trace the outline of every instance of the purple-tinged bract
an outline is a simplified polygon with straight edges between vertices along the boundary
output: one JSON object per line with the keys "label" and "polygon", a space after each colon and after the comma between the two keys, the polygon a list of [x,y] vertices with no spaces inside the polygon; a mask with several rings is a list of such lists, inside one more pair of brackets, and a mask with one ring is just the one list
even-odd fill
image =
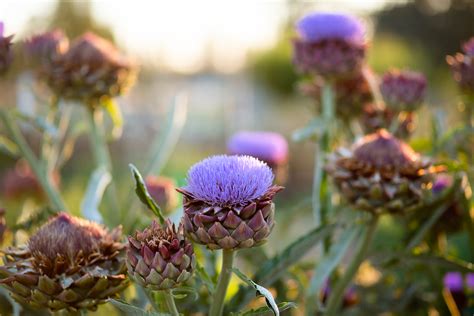
{"label": "purple-tinged bract", "polygon": [[188,173],[187,180],[187,185],[184,189],[190,193],[196,198],[213,206],[242,206],[260,197],[266,193],[272,185],[273,179],[273,175],[271,169],[263,162],[249,156],[230,156],[222,155],[208,158],[192,166]]}
{"label": "purple-tinged bract", "polygon": [[274,205],[272,201],[274,195],[283,187],[272,186],[273,176],[270,168],[263,162],[248,156],[229,156],[223,155],[208,158],[198,163],[191,168],[187,176],[188,185],[177,190],[184,195],[183,203],[184,211],[184,227],[187,234],[195,242],[206,245],[209,249],[229,249],[248,248],[260,245],[266,241],[274,225]]}
{"label": "purple-tinged bract", "polygon": [[43,33],[35,35],[31,37],[25,41],[25,53],[28,59],[39,65],[45,65],[53,61],[57,58],[67,50],[69,45],[69,41],[68,39],[61,30],[55,30]]}
{"label": "purple-tinged bract", "polygon": [[363,44],[365,41],[365,29],[361,21],[352,15],[337,13],[324,13],[316,12],[305,16],[297,22],[296,27],[299,34],[303,40],[310,42],[315,42],[326,39],[339,39],[359,44]]}
{"label": "purple-tinged bract", "polygon": [[403,111],[413,112],[415,110],[421,105],[425,97],[427,84],[426,77],[421,73],[413,71],[403,70],[393,70],[386,72],[383,76],[380,89],[388,107],[389,107],[396,112]]}

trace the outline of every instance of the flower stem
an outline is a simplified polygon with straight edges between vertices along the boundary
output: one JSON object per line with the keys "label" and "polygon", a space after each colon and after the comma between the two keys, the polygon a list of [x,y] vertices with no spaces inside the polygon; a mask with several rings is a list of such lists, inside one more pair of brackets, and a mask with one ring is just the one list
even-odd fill
{"label": "flower stem", "polygon": [[342,277],[336,284],[333,291],[331,292],[327,306],[326,312],[326,316],[333,316],[338,315],[338,310],[342,302],[344,295],[345,290],[357,272],[361,264],[365,258],[369,247],[374,235],[376,228],[378,220],[378,216],[373,215],[371,220],[366,229],[365,233],[356,250],[354,256],[347,269]]}
{"label": "flower stem", "polygon": [[[106,169],[111,175],[112,171],[112,167],[111,160],[101,123],[102,119],[102,114],[99,109],[93,108],[89,108],[87,115],[88,119],[90,128],[90,135],[92,148],[94,155],[96,161],[97,167],[102,167]],[[108,203],[108,208],[107,213],[115,211],[119,209],[115,187],[112,181],[105,193],[106,198]],[[110,216],[106,219],[111,220]]]}
{"label": "flower stem", "polygon": [[171,290],[166,290],[165,292],[164,290],[164,295],[167,307],[168,307],[168,311],[170,312],[172,316],[179,316],[179,314],[172,292],[171,294]]}
{"label": "flower stem", "polygon": [[219,276],[217,287],[213,296],[213,300],[210,311],[209,316],[221,316],[223,313],[224,301],[229,283],[232,273],[233,262],[234,256],[234,251],[227,249],[223,249],[222,254],[222,267],[221,272]]}
{"label": "flower stem", "polygon": [[21,154],[26,160],[31,168],[42,187],[49,199],[55,211],[66,211],[67,209],[59,193],[52,183],[48,175],[48,172],[37,158],[25,139],[20,130],[11,117],[4,111],[0,111],[0,116],[6,128],[12,137],[18,147]]}

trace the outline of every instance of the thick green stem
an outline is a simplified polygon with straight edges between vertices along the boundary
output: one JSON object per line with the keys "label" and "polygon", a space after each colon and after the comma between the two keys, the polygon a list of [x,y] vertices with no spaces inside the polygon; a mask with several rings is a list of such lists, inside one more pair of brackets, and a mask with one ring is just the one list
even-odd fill
{"label": "thick green stem", "polygon": [[375,214],[371,220],[367,227],[364,235],[362,239],[356,249],[352,259],[347,268],[347,269],[342,277],[336,284],[333,291],[331,291],[326,311],[326,316],[333,316],[338,315],[338,311],[342,302],[344,295],[345,290],[354,277],[358,270],[361,264],[365,258],[376,229],[378,218]]}
{"label": "thick green stem", "polygon": [[223,249],[222,254],[222,267],[221,272],[219,276],[217,287],[213,296],[213,300],[209,315],[210,316],[221,316],[223,313],[224,301],[229,283],[232,273],[233,262],[234,256],[234,251],[232,250]]}
{"label": "thick green stem", "polygon": [[25,158],[32,170],[52,204],[55,211],[65,211],[67,209],[59,193],[52,183],[47,171],[36,157],[34,153],[21,133],[18,127],[10,116],[5,111],[0,111],[1,118],[6,128],[11,135],[22,155]]}
{"label": "thick green stem", "polygon": [[171,290],[166,290],[168,291],[164,291],[164,296],[168,310],[172,316],[179,316],[179,314],[172,292],[171,294]]}
{"label": "thick green stem", "polygon": [[[107,144],[102,127],[102,114],[99,109],[93,108],[95,109],[89,109],[87,114],[90,128],[90,136],[92,148],[96,162],[97,167],[103,167],[112,175],[112,166]],[[106,214],[110,214],[119,209],[115,187],[112,181],[106,190],[105,195],[108,204]],[[108,216],[107,220],[112,220],[112,216]]]}

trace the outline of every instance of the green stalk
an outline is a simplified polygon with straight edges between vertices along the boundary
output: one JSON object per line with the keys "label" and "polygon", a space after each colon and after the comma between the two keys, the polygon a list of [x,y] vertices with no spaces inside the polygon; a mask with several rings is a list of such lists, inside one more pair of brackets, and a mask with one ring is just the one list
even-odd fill
{"label": "green stalk", "polygon": [[22,155],[25,158],[49,199],[55,211],[66,211],[67,209],[58,191],[51,182],[46,169],[42,166],[40,161],[36,157],[34,153],[23,136],[20,130],[11,117],[4,111],[0,111],[0,116],[7,130],[12,136]]}
{"label": "green stalk", "polygon": [[333,291],[331,291],[326,311],[326,316],[333,316],[338,315],[338,311],[342,302],[346,288],[352,280],[357,272],[361,264],[365,258],[376,229],[378,217],[374,214],[369,224],[362,239],[356,249],[352,260],[349,264],[346,271],[342,277],[336,284]]}
{"label": "green stalk", "polygon": [[213,300],[210,311],[209,316],[221,316],[223,313],[224,301],[229,283],[232,273],[234,254],[234,250],[222,249],[222,267],[221,272],[219,276],[218,283],[215,292],[213,296]]}
{"label": "green stalk", "polygon": [[[103,167],[112,175],[112,166],[107,144],[102,127],[102,114],[98,108],[89,108],[87,115],[90,128],[90,136],[92,149],[96,162],[97,167]],[[116,211],[119,209],[115,187],[113,182],[111,182],[106,190],[105,195],[107,203],[107,208],[106,215]],[[107,216],[107,220],[111,221],[111,216]]]}
{"label": "green stalk", "polygon": [[179,314],[172,292],[171,294],[171,290],[167,290],[165,291],[164,292],[164,296],[168,310],[171,314],[173,316],[179,316]]}

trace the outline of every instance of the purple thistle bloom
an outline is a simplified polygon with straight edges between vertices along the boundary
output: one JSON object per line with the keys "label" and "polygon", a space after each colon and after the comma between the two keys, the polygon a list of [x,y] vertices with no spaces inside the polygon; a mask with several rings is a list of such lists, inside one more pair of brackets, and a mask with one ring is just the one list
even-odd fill
{"label": "purple thistle bloom", "polygon": [[471,291],[474,291],[474,273],[468,273],[466,276],[466,284],[467,288]]}
{"label": "purple thistle bloom", "polygon": [[435,181],[432,187],[432,192],[436,194],[438,194],[442,192],[449,187],[452,183],[451,178],[447,176],[438,176]]}
{"label": "purple thistle bloom", "polygon": [[297,22],[296,27],[299,34],[303,39],[309,42],[315,42],[326,39],[339,39],[358,44],[363,44],[365,40],[365,29],[360,20],[353,16],[339,13],[318,13],[312,13],[305,16]]}
{"label": "purple thistle bloom", "polygon": [[445,274],[443,281],[444,286],[452,292],[460,291],[461,293],[463,290],[463,278],[461,273],[459,272],[449,272]]}
{"label": "purple thistle bloom", "polygon": [[69,46],[69,42],[68,39],[61,30],[54,30],[52,31],[43,33],[35,35],[31,37],[25,41],[25,52],[28,58],[40,63],[50,62],[62,54],[65,53]]}
{"label": "purple thistle bloom", "polygon": [[393,69],[387,72],[383,75],[382,81],[380,89],[382,94],[386,101],[388,106],[393,109],[399,111],[407,111],[411,112],[417,109],[423,101],[426,93],[427,81],[425,76],[421,73],[413,71]]}
{"label": "purple thistle bloom", "polygon": [[259,159],[266,162],[272,167],[286,162],[288,157],[288,146],[287,142],[283,136],[277,133],[269,132],[260,132],[242,131],[233,135],[229,140],[227,144],[228,153],[236,155],[248,155]]}
{"label": "purple thistle bloom", "polygon": [[244,205],[262,196],[271,188],[274,177],[271,169],[263,162],[255,158],[248,156],[236,156],[218,155],[203,160],[192,166],[188,172],[187,179],[187,185],[184,189],[190,193],[196,198],[214,206],[233,206]]}

